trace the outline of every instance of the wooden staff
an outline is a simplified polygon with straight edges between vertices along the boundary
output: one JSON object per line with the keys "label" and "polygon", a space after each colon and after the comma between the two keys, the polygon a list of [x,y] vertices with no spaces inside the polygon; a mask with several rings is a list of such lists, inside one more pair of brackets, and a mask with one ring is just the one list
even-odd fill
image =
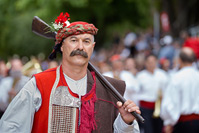
{"label": "wooden staff", "polygon": [[[48,39],[54,39],[55,41],[56,32],[51,32],[50,29],[51,29],[49,25],[44,22],[44,21],[39,18],[40,17],[35,16],[33,19],[32,24],[32,31],[36,34],[40,36],[44,37]],[[122,96],[112,85],[109,81],[105,78],[104,77],[89,61],[88,64],[88,68],[90,71],[94,71],[96,74],[96,75],[100,81],[117,100],[122,102],[123,104],[126,101]],[[139,121],[143,123],[144,123],[144,120],[142,116],[136,112],[135,111],[130,113]]]}

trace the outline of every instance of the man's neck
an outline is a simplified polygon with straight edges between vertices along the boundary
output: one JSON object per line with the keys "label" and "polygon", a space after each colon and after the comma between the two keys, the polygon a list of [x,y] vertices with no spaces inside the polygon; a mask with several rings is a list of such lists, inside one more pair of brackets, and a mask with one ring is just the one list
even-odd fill
{"label": "man's neck", "polygon": [[154,74],[155,69],[145,69],[152,74]]}
{"label": "man's neck", "polygon": [[63,63],[62,65],[62,69],[64,73],[65,74],[69,77],[74,80],[79,80],[83,78],[87,73],[87,66],[74,66],[68,65]]}
{"label": "man's neck", "polygon": [[192,63],[182,63],[181,66],[181,68],[192,66]]}

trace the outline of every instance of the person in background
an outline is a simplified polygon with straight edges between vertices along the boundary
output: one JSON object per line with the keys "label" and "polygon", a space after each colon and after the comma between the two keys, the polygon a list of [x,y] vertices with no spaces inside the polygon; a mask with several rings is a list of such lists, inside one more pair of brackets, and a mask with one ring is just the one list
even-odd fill
{"label": "person in background", "polygon": [[[5,78],[8,74],[8,69],[5,63],[5,61],[0,59],[0,83],[1,85],[1,80]],[[4,112],[1,108],[0,111],[0,119],[3,114]],[[0,106],[2,106],[1,103]]]}
{"label": "person in background", "polygon": [[[40,132],[44,133],[51,132],[76,132],[85,133],[112,132],[123,133],[128,132],[138,133],[139,129],[138,124],[135,118],[130,112],[135,111],[139,114],[141,113],[138,107],[130,100],[128,100],[123,104],[117,101],[103,85],[96,76],[94,71],[88,70],[88,63],[93,52],[95,44],[94,35],[96,35],[98,30],[94,25],[86,22],[79,21],[71,23],[69,21],[69,13],[61,13],[57,18],[53,24],[55,29],[57,30],[55,46],[49,57],[51,59],[56,58],[57,51],[62,53],[62,58],[61,65],[55,68],[49,69],[43,72],[34,75],[34,76],[23,88],[13,100],[0,120],[0,132],[29,132],[36,133]],[[106,78],[119,92],[122,96],[125,90],[125,82],[110,78]],[[115,104],[117,104],[118,110],[115,105]],[[117,114],[119,109],[119,115]]]}
{"label": "person in background", "polygon": [[195,36],[194,38],[194,36],[192,37],[188,32],[186,36],[185,34],[184,40],[185,39],[182,47],[188,47],[192,49],[195,54],[196,58],[195,62],[193,64],[198,70],[199,68],[199,37]]}
{"label": "person in background", "polygon": [[[136,105],[140,106],[139,105],[138,97],[139,97],[137,94],[137,90],[138,90],[139,86],[138,82],[136,78],[136,75],[138,71],[136,68],[136,63],[134,58],[133,57],[129,57],[125,59],[124,64],[124,68],[126,69],[123,69],[131,73],[132,74],[134,79],[132,79],[131,85],[135,86],[132,88],[129,88],[129,89],[125,91],[125,95],[123,96],[127,99],[130,99],[136,103]],[[138,89],[135,89],[133,88],[137,88]]]}
{"label": "person in background", "polygon": [[125,59],[124,66],[125,66],[125,70],[129,71],[130,72],[131,72],[135,77],[138,71],[136,67],[136,63],[134,58],[132,57],[127,57],[129,58]]}
{"label": "person in background", "polygon": [[123,72],[127,72],[122,70],[124,70],[123,63],[123,62],[120,55],[118,54],[114,54],[116,55],[113,55],[110,59],[112,70],[111,70],[107,72],[103,73],[103,75],[111,77],[117,79],[122,79],[122,77],[121,77],[123,73]]}
{"label": "person in background", "polygon": [[0,109],[3,113],[4,112],[9,104],[16,95],[20,90],[26,83],[29,79],[28,77],[22,75],[22,71],[23,65],[20,59],[15,59],[15,58],[10,61],[11,65],[11,67],[9,71],[9,76],[2,79],[2,81],[0,83]]}
{"label": "person in background", "polygon": [[23,65],[22,72],[23,75],[26,76],[30,78],[35,74],[41,72],[42,72],[41,66],[39,60],[33,56],[32,56],[30,60]]}
{"label": "person in background", "polygon": [[[164,90],[167,85],[168,81],[168,77],[165,71],[162,70],[157,67],[157,58],[156,56],[151,54],[152,55],[148,55],[145,60],[145,65],[146,69],[141,71],[137,73],[137,78],[140,87],[138,91],[138,94],[140,109],[142,112],[143,117],[147,120],[146,121],[144,124],[140,123],[140,127],[141,131],[144,131],[144,133],[159,133],[162,131],[163,123],[162,125],[162,121],[157,115],[155,119],[153,116],[153,114],[155,110],[155,103],[159,100],[161,100],[162,93],[164,93]],[[156,108],[160,110],[160,107]]]}
{"label": "person in background", "polygon": [[111,71],[111,67],[106,61],[102,61],[97,64],[99,65],[97,65],[101,73],[103,73]]}
{"label": "person in background", "polygon": [[193,67],[193,63],[196,59],[196,57],[192,49],[187,47],[183,47],[179,55],[179,65],[180,70],[174,74],[167,88],[163,97],[163,99],[161,107],[161,117],[164,121],[164,127],[165,125],[164,132],[167,133],[189,133],[187,132],[194,133],[198,133],[199,131],[199,88],[198,90],[199,84],[199,71]]}
{"label": "person in background", "polygon": [[48,69],[53,68],[59,66],[59,65],[58,61],[54,60],[50,60],[52,61],[49,61],[48,65]]}
{"label": "person in background", "polygon": [[159,60],[160,68],[166,72],[168,72],[170,68],[170,61],[166,58],[162,58]]}
{"label": "person in background", "polygon": [[136,98],[137,97],[134,97],[136,93],[139,88],[139,85],[135,77],[130,71],[124,70],[123,60],[120,55],[113,55],[110,59],[112,66],[112,71],[110,71],[103,73],[103,75],[114,78],[119,79],[125,81],[126,85],[126,89],[124,94],[124,98],[132,100],[137,104],[138,104]]}
{"label": "person in background", "polygon": [[161,40],[160,38],[160,43],[162,46],[159,52],[158,59],[167,58],[170,62],[170,67],[171,69],[173,59],[175,55],[176,50],[173,45],[173,37],[169,35],[164,36]]}
{"label": "person in background", "polygon": [[[174,69],[172,69],[170,68],[170,64],[172,63],[169,62],[171,61],[166,58],[161,58],[159,61],[160,69],[164,70],[167,74],[169,78],[176,72],[174,71],[178,71]],[[173,62],[172,65],[172,67],[176,67],[174,65],[176,64]]]}

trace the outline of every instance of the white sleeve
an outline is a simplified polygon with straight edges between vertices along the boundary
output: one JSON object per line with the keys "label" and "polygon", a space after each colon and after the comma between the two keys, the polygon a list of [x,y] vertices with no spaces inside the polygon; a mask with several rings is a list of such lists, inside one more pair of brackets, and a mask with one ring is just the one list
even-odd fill
{"label": "white sleeve", "polygon": [[115,118],[114,127],[114,133],[140,133],[139,127],[137,122],[135,119],[131,125],[126,124],[122,119],[119,113],[116,119]]}
{"label": "white sleeve", "polygon": [[122,77],[126,80],[124,80],[126,84],[126,90],[127,90],[131,93],[137,93],[139,90],[139,85],[137,79],[131,74],[126,75],[125,77]]}
{"label": "white sleeve", "polygon": [[161,112],[160,116],[164,121],[164,125],[174,125],[176,124],[178,119],[180,115],[180,98],[179,96],[180,92],[178,90],[178,86],[177,88],[175,82],[177,81],[172,80],[171,82],[166,89],[164,94],[163,97],[161,105]]}
{"label": "white sleeve", "polygon": [[35,112],[40,108],[41,104],[41,95],[39,91],[36,86],[36,83],[35,78],[32,78],[31,80],[27,82],[27,83],[15,97],[10,104],[6,110],[0,121],[0,133],[8,133],[6,132],[13,133],[27,133],[31,132],[33,123],[34,117]]}

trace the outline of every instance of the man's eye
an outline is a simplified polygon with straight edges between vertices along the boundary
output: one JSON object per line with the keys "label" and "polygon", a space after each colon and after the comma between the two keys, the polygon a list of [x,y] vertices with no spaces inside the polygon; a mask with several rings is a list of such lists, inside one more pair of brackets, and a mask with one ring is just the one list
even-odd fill
{"label": "man's eye", "polygon": [[85,43],[90,43],[90,41],[85,41]]}
{"label": "man's eye", "polygon": [[71,40],[72,42],[76,42],[76,40]]}

